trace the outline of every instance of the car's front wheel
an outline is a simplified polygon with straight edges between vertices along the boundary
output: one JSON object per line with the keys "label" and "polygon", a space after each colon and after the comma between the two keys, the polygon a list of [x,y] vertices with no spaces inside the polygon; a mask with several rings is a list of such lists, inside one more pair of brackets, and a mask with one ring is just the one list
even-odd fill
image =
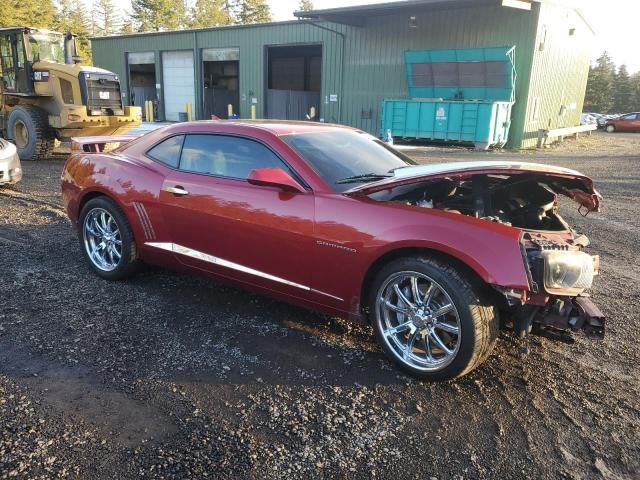
{"label": "car's front wheel", "polygon": [[96,274],[101,277],[108,280],[119,280],[127,277],[134,273],[138,263],[137,250],[131,227],[125,216],[113,200],[106,197],[98,197],[88,201],[81,211],[79,222],[79,235],[82,249],[85,257]]}
{"label": "car's front wheel", "polygon": [[605,127],[605,130],[609,133],[614,133],[616,131],[616,127],[614,125],[610,124]]}
{"label": "car's front wheel", "polygon": [[391,360],[413,376],[428,380],[445,380],[461,376],[476,368],[490,354],[499,333],[499,320],[496,306],[484,301],[479,287],[475,286],[457,269],[439,260],[427,257],[397,259],[383,267],[374,280],[375,293],[370,304],[374,329],[378,343]]}

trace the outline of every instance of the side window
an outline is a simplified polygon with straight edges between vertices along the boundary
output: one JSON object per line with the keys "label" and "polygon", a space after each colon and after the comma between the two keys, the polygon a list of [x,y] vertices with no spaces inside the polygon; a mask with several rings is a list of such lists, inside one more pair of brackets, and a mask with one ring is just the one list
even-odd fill
{"label": "side window", "polygon": [[186,136],[182,153],[180,165],[181,170],[198,173],[203,173],[245,180],[251,171],[257,168],[281,168],[291,173],[289,168],[270,150],[259,142],[243,138],[220,135],[194,134]]}
{"label": "side window", "polygon": [[147,156],[162,163],[174,168],[178,167],[180,157],[180,153],[185,135],[177,135],[169,138],[158,144],[147,151]]}
{"label": "side window", "polygon": [[636,120],[637,116],[636,114],[628,114],[630,115],[626,115],[620,118],[623,120]]}

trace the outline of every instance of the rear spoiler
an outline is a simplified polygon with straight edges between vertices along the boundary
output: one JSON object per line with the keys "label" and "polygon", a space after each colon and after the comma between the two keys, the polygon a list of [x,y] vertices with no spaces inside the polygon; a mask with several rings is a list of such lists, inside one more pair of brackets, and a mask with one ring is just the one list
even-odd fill
{"label": "rear spoiler", "polygon": [[97,153],[104,152],[107,145],[106,151],[110,151],[139,137],[138,135],[116,135],[112,136],[97,136],[77,137],[71,138],[71,153],[81,152],[92,153]]}

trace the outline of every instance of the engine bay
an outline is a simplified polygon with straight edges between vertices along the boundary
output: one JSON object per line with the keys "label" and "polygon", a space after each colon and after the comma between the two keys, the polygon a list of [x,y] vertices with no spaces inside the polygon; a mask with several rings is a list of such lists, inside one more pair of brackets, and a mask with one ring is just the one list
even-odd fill
{"label": "engine bay", "polygon": [[568,192],[566,182],[559,183],[557,179],[539,174],[500,175],[492,174],[477,174],[469,177],[450,177],[434,179],[394,187],[369,195],[373,200],[396,202],[422,208],[431,208],[474,217],[528,230],[551,231],[566,231],[570,229],[558,212],[558,192]]}

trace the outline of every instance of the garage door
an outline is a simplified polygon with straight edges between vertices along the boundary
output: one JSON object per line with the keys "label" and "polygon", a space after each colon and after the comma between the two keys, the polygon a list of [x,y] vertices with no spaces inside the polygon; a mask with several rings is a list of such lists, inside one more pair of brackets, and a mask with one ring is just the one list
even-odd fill
{"label": "garage door", "polygon": [[195,85],[194,81],[195,77],[193,55],[191,51],[169,51],[162,53],[163,75],[165,117],[167,121],[178,121],[178,113],[183,112],[185,103],[190,103],[195,107]]}

